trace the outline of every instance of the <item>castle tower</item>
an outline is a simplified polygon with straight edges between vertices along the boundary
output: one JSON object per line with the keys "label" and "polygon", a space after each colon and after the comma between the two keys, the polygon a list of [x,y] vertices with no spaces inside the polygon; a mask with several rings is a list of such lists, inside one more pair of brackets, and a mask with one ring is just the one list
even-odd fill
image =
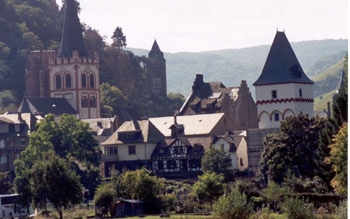
{"label": "castle tower", "polygon": [[151,93],[158,94],[164,97],[167,97],[166,71],[166,61],[164,58],[163,52],[160,49],[156,40],[155,40],[152,47],[151,51],[148,54],[148,58],[146,68],[146,75],[148,86],[145,87],[151,88],[150,89]]}
{"label": "castle tower", "polygon": [[62,36],[62,45],[60,53],[53,51],[32,51],[29,55],[26,73],[26,95],[33,97],[45,97],[60,98],[64,97],[79,114],[80,119],[99,118],[100,116],[99,66],[99,57],[95,53],[92,57],[88,57],[84,45],[82,33],[82,28],[78,17],[77,4],[76,0],[66,0],[64,6],[64,24]]}
{"label": "castle tower", "polygon": [[273,128],[279,128],[281,119],[282,120],[289,116],[295,116],[301,113],[306,114],[311,118],[313,115],[313,82],[305,74],[284,32],[277,31],[261,74],[256,82],[254,83],[256,95],[256,102],[258,110],[259,127],[260,129]]}

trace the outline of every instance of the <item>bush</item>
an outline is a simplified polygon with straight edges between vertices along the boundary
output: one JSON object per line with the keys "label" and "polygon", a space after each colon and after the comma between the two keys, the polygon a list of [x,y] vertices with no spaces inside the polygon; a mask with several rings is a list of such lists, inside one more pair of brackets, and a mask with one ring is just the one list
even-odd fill
{"label": "bush", "polygon": [[290,197],[286,198],[286,200],[284,204],[284,210],[287,214],[287,217],[290,219],[312,219],[316,218],[313,213],[314,209],[313,205],[309,203],[307,203],[303,198],[295,197]]}
{"label": "bush", "polygon": [[218,200],[214,206],[213,211],[214,209],[214,217],[216,218],[223,219],[248,218],[251,212],[252,212],[252,208],[250,204],[247,200],[247,199],[246,195],[241,193],[237,187],[230,193],[231,194],[221,196]]}
{"label": "bush", "polygon": [[270,208],[263,208],[263,209],[253,214],[248,218],[251,219],[274,219],[273,215],[272,217],[271,214],[271,213],[269,209]]}

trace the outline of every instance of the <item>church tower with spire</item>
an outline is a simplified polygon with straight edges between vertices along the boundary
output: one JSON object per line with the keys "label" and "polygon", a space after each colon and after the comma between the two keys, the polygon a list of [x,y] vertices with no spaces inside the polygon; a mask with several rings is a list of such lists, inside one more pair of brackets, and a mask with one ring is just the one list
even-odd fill
{"label": "church tower with spire", "polygon": [[284,32],[277,31],[261,74],[254,84],[256,93],[256,102],[258,110],[259,128],[261,129],[274,128],[279,128],[281,119],[282,120],[289,116],[295,116],[301,113],[311,117],[314,115],[313,110],[313,81],[309,79],[303,70],[286,36]]}
{"label": "church tower with spire", "polygon": [[156,40],[155,40],[153,44],[152,48],[148,54],[148,58],[146,66],[146,73],[147,83],[146,87],[150,90],[151,93],[161,95],[159,96],[167,97],[167,92],[166,71],[166,61],[163,53],[160,49],[158,44]]}
{"label": "church tower with spire", "polygon": [[99,57],[96,53],[92,56],[87,55],[84,45],[82,31],[82,27],[79,20],[77,4],[76,0],[66,0],[64,4],[64,23],[62,35],[61,48],[60,52],[54,51],[32,51],[29,55],[26,73],[26,96],[37,97],[65,98],[78,113],[80,119],[99,118],[100,116],[99,66]]}

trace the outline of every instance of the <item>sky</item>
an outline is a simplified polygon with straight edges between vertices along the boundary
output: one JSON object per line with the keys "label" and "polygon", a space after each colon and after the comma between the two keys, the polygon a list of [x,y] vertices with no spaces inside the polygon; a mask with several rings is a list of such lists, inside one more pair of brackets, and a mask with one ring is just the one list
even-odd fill
{"label": "sky", "polygon": [[[277,31],[284,31],[290,42],[296,42],[312,40],[333,39],[348,39],[348,14],[349,8],[347,0],[79,0],[81,9],[79,16],[81,22],[99,31],[100,35],[104,37],[106,42],[110,43],[112,34],[117,27],[121,27],[126,38],[127,47],[140,48],[150,50],[154,41],[156,39],[160,48],[163,52],[194,52],[227,49],[232,49],[271,44]],[[55,0],[61,6],[63,0]]]}

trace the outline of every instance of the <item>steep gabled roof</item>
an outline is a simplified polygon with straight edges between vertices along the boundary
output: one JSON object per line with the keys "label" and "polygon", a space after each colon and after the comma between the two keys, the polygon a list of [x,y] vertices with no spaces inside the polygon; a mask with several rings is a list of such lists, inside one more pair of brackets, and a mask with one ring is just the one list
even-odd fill
{"label": "steep gabled roof", "polygon": [[307,77],[302,68],[288,40],[284,32],[277,31],[266,61],[264,67],[260,76],[257,81],[252,85],[256,86],[273,84],[294,83],[313,84],[313,82]]}
{"label": "steep gabled roof", "polygon": [[[101,144],[104,145],[109,145],[122,144],[126,142],[143,143],[155,143],[159,142],[164,139],[164,137],[160,131],[148,120],[139,120],[135,121],[127,121],[122,124],[106,141]],[[139,135],[135,135],[130,139],[119,139],[120,135],[120,133],[134,133],[137,132],[141,134]]]}
{"label": "steep gabled roof", "polygon": [[79,55],[82,57],[86,57],[88,56],[84,45],[82,31],[82,27],[80,23],[78,15],[77,2],[74,0],[66,0],[65,3],[64,7],[65,11],[64,16],[64,22],[61,45],[62,44],[60,55],[60,57],[72,57],[72,52],[74,51],[78,51]]}
{"label": "steep gabled roof", "polygon": [[75,109],[71,106],[65,98],[48,98],[28,97],[24,97],[17,111],[23,113],[30,113],[34,115],[46,115],[50,113],[57,115],[69,114],[76,115],[77,113]]}

